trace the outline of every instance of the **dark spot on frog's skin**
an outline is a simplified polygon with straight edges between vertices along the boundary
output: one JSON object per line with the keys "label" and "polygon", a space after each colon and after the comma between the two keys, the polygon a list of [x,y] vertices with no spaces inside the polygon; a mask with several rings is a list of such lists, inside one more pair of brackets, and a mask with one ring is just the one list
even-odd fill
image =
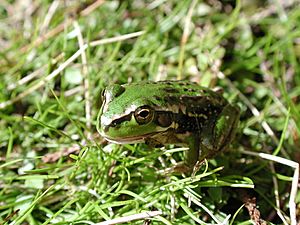
{"label": "dark spot on frog's skin", "polygon": [[171,95],[166,97],[165,96],[164,101],[169,103],[170,104],[174,104],[178,103],[178,97],[177,96],[173,96]]}
{"label": "dark spot on frog's skin", "polygon": [[195,93],[196,92],[200,92],[196,90],[191,88],[184,88],[184,91],[187,92],[191,92]]}
{"label": "dark spot on frog's skin", "polygon": [[185,82],[179,82],[178,84],[181,86],[185,86],[189,84]]}
{"label": "dark spot on frog's skin", "polygon": [[179,93],[179,90],[174,88],[168,87],[167,87],[163,89],[165,92],[170,93]]}
{"label": "dark spot on frog's skin", "polygon": [[164,81],[161,83],[163,83],[170,86],[171,85],[173,85],[173,83],[169,81]]}
{"label": "dark spot on frog's skin", "polygon": [[155,95],[156,96],[152,96],[158,101],[161,101],[163,99],[159,96]]}
{"label": "dark spot on frog's skin", "polygon": [[178,98],[181,100],[181,101],[194,103],[196,101],[198,102],[202,100],[203,102],[203,96],[195,96],[183,95]]}
{"label": "dark spot on frog's skin", "polygon": [[206,122],[206,121],[204,118],[200,117],[190,117],[187,115],[180,113],[174,115],[174,120],[178,125],[178,127],[176,129],[176,133],[184,133],[188,131],[191,132],[201,132],[202,127],[203,127]]}
{"label": "dark spot on frog's skin", "polygon": [[178,85],[181,86],[187,86],[192,84],[195,85],[199,85],[195,82],[190,82],[182,81],[178,81]]}
{"label": "dark spot on frog's skin", "polygon": [[184,88],[185,93],[186,92],[195,93],[199,93],[200,92],[201,94],[201,90],[197,90],[190,88]]}
{"label": "dark spot on frog's skin", "polygon": [[153,108],[158,107],[160,106],[154,103],[152,103],[152,107],[155,107]]}

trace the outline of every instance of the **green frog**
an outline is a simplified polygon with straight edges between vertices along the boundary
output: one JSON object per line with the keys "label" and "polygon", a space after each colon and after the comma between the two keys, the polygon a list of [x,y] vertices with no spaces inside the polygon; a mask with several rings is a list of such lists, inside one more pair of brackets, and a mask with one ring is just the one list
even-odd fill
{"label": "green frog", "polygon": [[121,85],[115,84],[106,88],[102,95],[103,104],[99,112],[97,120],[97,129],[102,136],[110,142],[123,144],[126,143],[136,143],[143,142],[154,147],[161,147],[167,144],[177,144],[189,147],[184,165],[186,167],[192,169],[197,163],[202,161],[206,158],[211,158],[219,152],[225,150],[230,144],[234,138],[239,120],[239,108],[231,104],[218,92],[205,87],[200,86],[196,83],[184,81],[160,81],[156,82],[146,81],[147,82],[134,83]]}

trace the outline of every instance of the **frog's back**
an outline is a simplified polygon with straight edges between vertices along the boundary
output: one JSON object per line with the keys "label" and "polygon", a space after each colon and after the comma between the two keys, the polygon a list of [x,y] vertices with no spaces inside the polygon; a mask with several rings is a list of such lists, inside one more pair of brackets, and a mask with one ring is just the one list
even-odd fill
{"label": "frog's back", "polygon": [[200,86],[197,83],[185,81],[160,81],[156,82],[150,81],[146,81],[148,82],[134,83],[126,85],[127,96],[131,96],[131,99],[128,99],[128,102],[135,102],[135,101],[147,103],[152,106],[157,110],[161,109],[164,110],[171,110],[174,112],[178,112],[179,109],[184,110],[183,113],[186,113],[184,109],[189,109],[190,112],[198,113],[196,112],[200,110],[202,112],[203,108],[210,107],[222,107],[229,103],[218,93],[213,91],[208,88]]}

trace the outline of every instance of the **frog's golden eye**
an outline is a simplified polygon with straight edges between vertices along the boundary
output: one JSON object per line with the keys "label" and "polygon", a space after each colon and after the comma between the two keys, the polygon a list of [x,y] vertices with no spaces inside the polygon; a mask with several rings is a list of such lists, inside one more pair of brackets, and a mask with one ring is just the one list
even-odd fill
{"label": "frog's golden eye", "polygon": [[140,124],[145,124],[150,122],[151,121],[152,121],[154,114],[153,110],[150,107],[146,106],[142,106],[135,110],[134,116],[135,116],[136,121]]}

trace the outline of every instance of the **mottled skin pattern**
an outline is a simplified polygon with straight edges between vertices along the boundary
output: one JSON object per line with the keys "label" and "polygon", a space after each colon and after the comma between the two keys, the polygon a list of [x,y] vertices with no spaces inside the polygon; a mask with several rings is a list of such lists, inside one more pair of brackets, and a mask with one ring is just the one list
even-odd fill
{"label": "mottled skin pattern", "polygon": [[110,141],[118,143],[129,143],[144,142],[151,146],[160,147],[166,144],[179,144],[189,146],[190,150],[188,151],[186,165],[191,168],[195,165],[197,161],[201,161],[205,158],[209,158],[228,147],[228,145],[232,142],[239,119],[239,109],[229,103],[222,95],[207,88],[199,86],[198,84],[184,81],[161,81],[159,82],[145,82],[122,85],[113,85],[107,88],[103,95],[103,104],[98,116],[97,128],[101,135]]}

